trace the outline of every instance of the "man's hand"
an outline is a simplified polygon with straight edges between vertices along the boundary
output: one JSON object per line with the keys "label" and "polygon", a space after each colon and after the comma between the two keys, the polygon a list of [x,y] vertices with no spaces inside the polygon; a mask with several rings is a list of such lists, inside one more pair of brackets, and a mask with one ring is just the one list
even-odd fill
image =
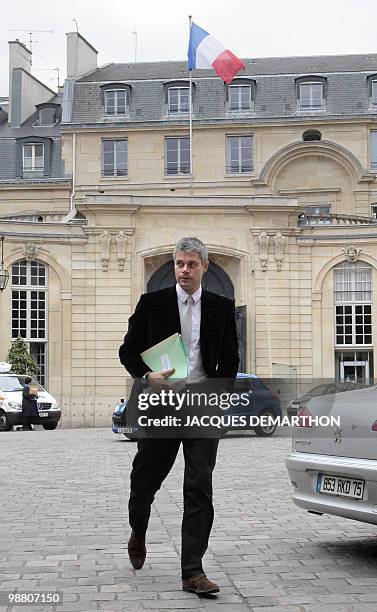
{"label": "man's hand", "polygon": [[148,375],[147,380],[148,384],[154,391],[159,392],[164,389],[166,390],[172,389],[172,386],[165,380],[175,372],[174,368],[171,369],[157,372],[151,371]]}

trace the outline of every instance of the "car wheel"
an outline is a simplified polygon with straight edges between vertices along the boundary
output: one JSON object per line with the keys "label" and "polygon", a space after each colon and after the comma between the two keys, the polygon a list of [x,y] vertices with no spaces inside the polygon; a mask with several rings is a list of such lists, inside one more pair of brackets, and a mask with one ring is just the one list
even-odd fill
{"label": "car wheel", "polygon": [[57,422],[52,422],[54,423],[42,423],[43,428],[46,430],[52,430],[56,429],[58,424]]}
{"label": "car wheel", "polygon": [[2,409],[0,412],[0,432],[5,431],[10,431],[12,427],[9,422],[7,415]]}
{"label": "car wheel", "polygon": [[[266,425],[268,424],[264,425],[259,425],[254,429],[255,433],[259,436],[265,437],[272,436],[275,432],[276,428],[276,424]],[[259,417],[271,417],[275,419],[277,415],[271,410],[267,409],[260,412]]]}

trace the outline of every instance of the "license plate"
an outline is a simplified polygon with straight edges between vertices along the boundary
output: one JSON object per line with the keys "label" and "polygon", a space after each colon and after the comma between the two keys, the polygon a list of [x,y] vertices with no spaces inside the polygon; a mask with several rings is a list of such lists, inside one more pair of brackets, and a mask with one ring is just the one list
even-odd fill
{"label": "license plate", "polygon": [[133,428],[131,427],[118,427],[117,430],[118,433],[128,434],[132,434],[133,432]]}
{"label": "license plate", "polygon": [[346,497],[354,499],[363,499],[365,483],[365,481],[356,479],[342,477],[323,474],[318,474],[316,492],[323,494]]}
{"label": "license plate", "polygon": [[43,412],[39,411],[39,416],[42,417],[48,417],[49,415],[49,413],[47,412]]}

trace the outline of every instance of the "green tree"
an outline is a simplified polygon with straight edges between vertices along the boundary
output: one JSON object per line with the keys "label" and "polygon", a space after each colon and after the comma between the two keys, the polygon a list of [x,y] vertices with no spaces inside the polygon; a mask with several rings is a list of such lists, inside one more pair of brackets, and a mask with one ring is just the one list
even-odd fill
{"label": "green tree", "polygon": [[16,374],[21,374],[36,375],[38,372],[38,367],[33,357],[28,351],[27,345],[24,339],[19,336],[16,341],[13,342],[11,347],[8,353],[7,360],[12,366],[11,371]]}

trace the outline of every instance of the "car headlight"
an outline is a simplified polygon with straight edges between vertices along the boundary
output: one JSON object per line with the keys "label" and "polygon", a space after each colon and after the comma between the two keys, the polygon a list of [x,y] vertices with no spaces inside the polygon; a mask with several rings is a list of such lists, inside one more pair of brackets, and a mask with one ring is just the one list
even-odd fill
{"label": "car headlight", "polygon": [[59,410],[60,408],[59,403],[55,401],[56,402],[52,402],[51,409],[54,410]]}
{"label": "car headlight", "polygon": [[22,408],[21,404],[16,402],[8,402],[9,409],[10,408],[16,410],[21,410]]}

